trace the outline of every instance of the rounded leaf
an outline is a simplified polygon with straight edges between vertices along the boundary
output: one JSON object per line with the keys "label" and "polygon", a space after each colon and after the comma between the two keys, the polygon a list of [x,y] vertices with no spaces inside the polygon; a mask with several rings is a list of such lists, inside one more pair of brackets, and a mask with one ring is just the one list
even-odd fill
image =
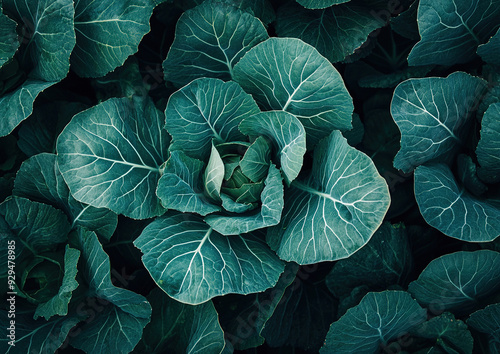
{"label": "rounded leaf", "polygon": [[177,22],[174,41],[163,64],[165,80],[180,86],[185,85],[197,78],[208,77],[230,80],[234,66],[245,53],[251,48],[269,37],[265,28],[261,21],[247,12],[227,3],[212,1],[206,1],[200,5],[183,13]]}
{"label": "rounded leaf", "polygon": [[415,197],[421,213],[427,223],[448,236],[468,242],[490,242],[500,236],[500,209],[492,204],[486,199],[477,199],[462,186],[458,185],[449,167],[443,164],[421,165],[415,171]]}
{"label": "rounded leaf", "polygon": [[193,214],[182,214],[169,212],[163,216],[158,218],[148,225],[134,243],[144,254],[142,258],[144,265],[160,288],[173,298],[181,302],[193,305],[203,303],[214,297],[231,293],[246,294],[263,291],[275,285],[284,269],[284,265],[261,239],[251,234],[242,235],[224,236],[215,231],[199,217]]}
{"label": "rounded leaf", "polygon": [[414,282],[410,283],[408,290],[421,304],[436,311],[451,311],[458,315],[466,313],[477,305],[479,301],[491,295],[499,293],[500,287],[500,253],[489,250],[481,250],[473,252],[467,252],[463,251],[445,255],[431,261]]}
{"label": "rounded leaf", "polygon": [[290,38],[271,38],[250,49],[234,68],[234,80],[238,82],[246,92],[251,93],[259,104],[267,110],[282,110],[293,114],[302,122],[307,134],[307,143],[309,147],[313,146],[321,139],[327,136],[335,129],[347,130],[351,129],[353,106],[352,100],[339,73],[332,64],[313,47],[298,39]]}
{"label": "rounded leaf", "polygon": [[59,168],[74,198],[81,202],[97,207],[103,207],[132,218],[143,219],[159,215],[165,211],[155,193],[160,175],[160,166],[166,159],[168,144],[168,137],[162,126],[164,116],[156,108],[151,100],[135,97],[132,101],[127,98],[110,99],[76,115],[59,136],[57,142],[58,162]]}
{"label": "rounded leaf", "polygon": [[329,137],[322,140],[315,149],[312,171],[305,180],[293,182],[285,201],[285,207],[280,224],[268,230],[267,239],[272,248],[276,250],[281,259],[302,264],[309,264],[337,260],[348,257],[366,244],[381,224],[390,204],[390,197],[388,187],[384,179],[379,175],[375,166],[368,156],[349,146],[346,140],[339,131],[334,131]]}
{"label": "rounded leaf", "polygon": [[425,321],[427,316],[426,311],[405,291],[385,291],[378,293],[368,293],[357,306],[350,309],[336,322],[332,324],[326,338],[325,343],[320,352],[323,354],[330,353],[376,353],[391,341],[405,334],[414,327]]}

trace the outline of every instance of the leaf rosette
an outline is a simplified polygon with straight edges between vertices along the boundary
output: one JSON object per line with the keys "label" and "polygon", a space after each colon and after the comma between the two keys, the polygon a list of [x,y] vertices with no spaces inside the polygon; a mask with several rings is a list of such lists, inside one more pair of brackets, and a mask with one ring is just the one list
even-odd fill
{"label": "leaf rosette", "polygon": [[236,235],[279,224],[283,205],[283,177],[276,165],[280,167],[287,184],[296,178],[302,166],[303,156],[306,150],[305,130],[300,121],[292,114],[282,111],[261,112],[252,97],[245,93],[237,83],[205,78],[195,80],[172,95],[166,107],[166,128],[172,137],[170,157],[162,167],[163,173],[158,185],[157,194],[165,208],[179,211],[196,213],[205,216],[205,222],[222,235]]}

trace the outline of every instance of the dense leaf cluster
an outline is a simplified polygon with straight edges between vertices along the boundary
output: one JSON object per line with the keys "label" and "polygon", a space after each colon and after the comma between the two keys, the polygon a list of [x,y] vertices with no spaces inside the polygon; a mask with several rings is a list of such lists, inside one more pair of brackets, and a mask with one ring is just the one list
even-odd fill
{"label": "dense leaf cluster", "polygon": [[0,310],[0,351],[7,353],[221,353],[266,351],[320,353],[499,353],[500,340],[500,0],[102,0],[2,0],[0,8],[0,289],[10,300]]}

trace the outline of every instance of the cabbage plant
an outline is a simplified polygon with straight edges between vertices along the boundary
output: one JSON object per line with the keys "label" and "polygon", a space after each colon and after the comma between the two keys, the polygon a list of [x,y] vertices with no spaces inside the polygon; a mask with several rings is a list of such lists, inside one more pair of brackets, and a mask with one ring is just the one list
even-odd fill
{"label": "cabbage plant", "polygon": [[55,0],[2,0],[0,4],[0,285],[6,300],[0,310],[0,349],[6,353],[231,353],[276,351],[303,353],[495,353],[500,351],[499,321],[500,291],[500,0],[256,0]]}

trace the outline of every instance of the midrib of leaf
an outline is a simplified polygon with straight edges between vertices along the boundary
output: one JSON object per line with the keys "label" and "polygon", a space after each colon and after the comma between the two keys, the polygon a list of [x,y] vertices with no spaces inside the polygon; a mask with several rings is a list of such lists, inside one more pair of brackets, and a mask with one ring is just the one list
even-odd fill
{"label": "midrib of leaf", "polygon": [[[200,108],[200,106],[189,97],[185,94],[184,95],[194,106],[198,108],[198,110],[205,121],[215,136],[217,140],[221,142],[225,142],[225,141],[218,133],[212,125],[210,121],[205,115]],[[176,109],[176,110],[180,117],[182,117],[182,113],[180,112]],[[214,95],[212,95],[212,101],[211,105],[213,106],[213,103]],[[216,123],[218,119],[219,118],[217,118],[214,123]]]}
{"label": "midrib of leaf", "polygon": [[122,160],[116,160],[103,157],[89,154],[73,153],[69,154],[66,155],[72,155],[88,157],[92,157],[97,159],[120,164],[133,167],[134,168],[139,168],[144,169],[155,172],[160,172],[160,168],[158,167],[153,167],[146,165],[141,165]]}
{"label": "midrib of leaf", "polygon": [[479,39],[469,26],[467,24],[464,20],[462,16],[458,13],[458,10],[455,1],[453,1],[453,4],[455,8],[455,12],[460,19],[461,23],[472,36],[474,40],[478,45],[482,43],[480,41]]}
{"label": "midrib of leaf", "polygon": [[[199,253],[202,264],[203,274],[205,270],[204,259],[203,261],[203,256],[201,253],[201,249],[206,241],[208,240],[213,230],[211,226],[206,232],[204,236],[196,250],[193,251],[193,257],[192,257],[188,267],[186,273],[180,286],[179,285],[179,289],[182,289],[188,275],[191,271],[192,264],[197,255],[198,255]],[[167,268],[166,266],[165,269]]]}
{"label": "midrib of leaf", "polygon": [[332,196],[326,193],[322,192],[307,185],[301,182],[295,181],[291,184],[296,188],[302,190],[311,194],[316,195],[322,198],[328,199],[336,203],[337,203],[346,204],[341,201],[332,197]]}
{"label": "midrib of leaf", "polygon": [[[452,138],[459,142],[461,142],[460,141],[456,135],[443,123],[435,116],[428,111],[418,95],[413,83],[412,81],[412,87],[415,94],[417,98],[422,105],[423,106],[419,106],[410,101],[409,100],[398,95],[396,96],[398,97],[405,102],[427,114],[431,117],[437,122],[439,126],[443,127],[449,134]],[[416,124],[411,123],[414,125]]]}

